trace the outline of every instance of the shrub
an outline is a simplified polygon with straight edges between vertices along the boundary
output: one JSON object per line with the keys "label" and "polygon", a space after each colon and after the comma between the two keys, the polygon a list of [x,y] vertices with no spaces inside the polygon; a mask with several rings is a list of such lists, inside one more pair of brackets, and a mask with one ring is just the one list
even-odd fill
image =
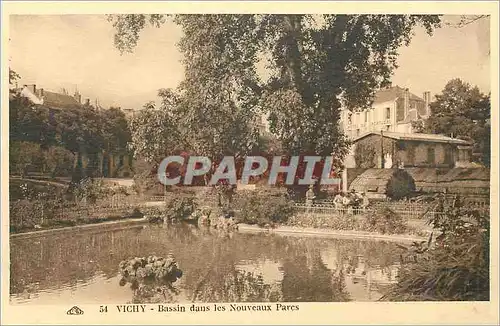
{"label": "shrub", "polygon": [[276,223],[282,223],[287,221],[289,217],[293,215],[295,210],[292,201],[282,194],[270,191],[262,191],[260,192],[250,193],[241,196],[237,207],[239,210],[239,214],[237,216],[238,221],[243,223],[254,224],[261,226],[268,224],[272,225]]}
{"label": "shrub", "polygon": [[59,176],[70,176],[73,169],[73,164],[75,159],[75,155],[71,152],[64,148],[59,146],[51,146],[49,149],[43,152],[45,168],[46,168],[52,177]]}
{"label": "shrub", "polygon": [[407,230],[407,226],[406,222],[402,216],[396,213],[388,207],[384,206],[376,210],[375,214],[369,214],[365,215],[362,228],[367,231],[378,232],[382,234],[399,234],[403,233]]}
{"label": "shrub", "polygon": [[85,178],[80,181],[73,189],[73,193],[78,200],[86,200],[91,203],[95,203],[97,199],[104,198],[112,193],[111,188],[105,184],[103,178],[95,179],[89,178]]}
{"label": "shrub", "polygon": [[389,198],[396,200],[404,198],[410,196],[416,190],[415,183],[413,179],[410,174],[406,171],[401,169],[395,169],[393,174],[388,185],[387,194]]}
{"label": "shrub", "polygon": [[300,214],[292,217],[287,221],[287,225],[292,226],[302,227],[325,228],[330,228],[336,230],[356,230],[361,229],[359,225],[360,224],[354,215],[340,215],[342,214],[329,215]]}
{"label": "shrub", "polygon": [[398,283],[390,289],[382,299],[392,301],[489,301],[489,254],[490,226],[489,215],[461,207],[460,203],[454,206],[445,208],[443,214],[436,215],[430,222],[440,233],[433,245],[431,236],[427,242],[414,243],[410,248],[403,248],[405,252],[402,256],[402,265],[398,277]]}
{"label": "shrub", "polygon": [[144,215],[139,208],[134,208],[134,209],[130,215],[128,216],[131,218],[142,218]]}
{"label": "shrub", "polygon": [[29,167],[40,161],[39,159],[42,154],[40,147],[40,145],[32,142],[22,141],[11,141],[9,148],[9,162],[10,170],[13,171],[22,177],[26,175]]}
{"label": "shrub", "polygon": [[30,229],[35,227],[35,225],[46,225],[51,223],[54,218],[56,210],[61,203],[61,200],[48,199],[43,196],[39,196],[34,199],[24,199],[12,201],[10,203],[9,211],[10,215],[9,215],[11,230],[16,231],[20,229]]}
{"label": "shrub", "polygon": [[11,230],[15,230],[25,228],[33,228],[36,224],[40,223],[39,209],[38,204],[40,203],[25,199],[23,200],[18,200],[10,203],[9,215],[10,219],[10,224]]}

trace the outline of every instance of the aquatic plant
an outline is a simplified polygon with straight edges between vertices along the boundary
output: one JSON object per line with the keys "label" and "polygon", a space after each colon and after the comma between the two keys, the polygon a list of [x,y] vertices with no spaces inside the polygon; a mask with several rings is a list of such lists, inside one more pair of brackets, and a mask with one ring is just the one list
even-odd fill
{"label": "aquatic plant", "polygon": [[430,222],[440,233],[433,244],[432,234],[427,242],[414,243],[410,248],[403,247],[402,264],[398,277],[398,283],[388,291],[382,300],[395,301],[489,301],[489,254],[490,224],[489,215],[463,207],[460,203],[456,202],[452,207],[445,207],[443,214],[436,214]]}
{"label": "aquatic plant", "polygon": [[171,300],[171,294],[178,294],[178,290],[174,288],[172,284],[182,277],[183,272],[179,268],[175,259],[171,254],[166,258],[153,256],[138,258],[130,258],[119,263],[119,272],[122,277],[118,285],[123,286],[129,283],[131,288],[134,292],[133,302],[161,302],[162,300],[169,301],[169,296]]}

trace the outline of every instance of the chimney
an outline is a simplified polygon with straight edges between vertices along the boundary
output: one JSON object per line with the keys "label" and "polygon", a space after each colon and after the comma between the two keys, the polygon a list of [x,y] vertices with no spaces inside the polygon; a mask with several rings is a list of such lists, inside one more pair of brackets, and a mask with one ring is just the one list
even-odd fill
{"label": "chimney", "polygon": [[409,90],[410,89],[406,88],[404,90],[404,101],[405,117],[407,116],[410,108],[410,95]]}
{"label": "chimney", "polygon": [[90,100],[88,97],[85,102],[86,107],[87,106],[90,106]]}
{"label": "chimney", "polygon": [[36,91],[36,84],[30,84],[32,85],[27,85],[27,87],[30,91],[32,93],[35,95],[37,94]]}
{"label": "chimney", "polygon": [[38,90],[38,94],[37,94],[39,98],[43,98],[44,96],[44,90],[45,89],[41,88]]}
{"label": "chimney", "polygon": [[81,94],[77,91],[79,90],[75,91],[74,95],[73,96],[76,101],[80,104],[81,104]]}

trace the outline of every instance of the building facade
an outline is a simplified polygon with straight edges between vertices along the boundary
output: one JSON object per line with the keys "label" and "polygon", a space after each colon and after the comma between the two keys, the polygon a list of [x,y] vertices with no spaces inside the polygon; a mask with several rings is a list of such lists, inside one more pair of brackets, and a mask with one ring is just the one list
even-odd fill
{"label": "building facade", "polygon": [[391,87],[379,90],[376,94],[371,108],[359,111],[352,112],[346,109],[341,110],[341,125],[344,132],[350,139],[354,139],[368,132],[377,131],[384,131],[408,133],[413,133],[412,122],[425,119],[430,115],[429,106],[431,99],[430,92],[424,92],[423,98],[411,93],[408,88],[404,88],[397,86]]}
{"label": "building facade", "polygon": [[416,167],[437,168],[470,167],[472,144],[464,140],[438,135],[417,133],[413,134],[393,132],[369,132],[362,136],[358,137],[353,140],[353,145],[346,161],[346,167],[351,168],[393,168],[397,167],[402,168]]}

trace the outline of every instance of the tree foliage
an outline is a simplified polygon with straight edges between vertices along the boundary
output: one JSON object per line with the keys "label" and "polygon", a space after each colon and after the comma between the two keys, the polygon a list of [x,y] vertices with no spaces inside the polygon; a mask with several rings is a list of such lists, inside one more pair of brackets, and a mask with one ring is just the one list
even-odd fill
{"label": "tree foliage", "polygon": [[[423,25],[429,34],[440,22],[439,16],[419,15],[176,15],[173,20],[183,28],[184,35],[178,45],[182,53],[186,76],[178,91],[180,97],[178,113],[183,117],[180,121],[182,138],[187,140],[190,149],[200,155],[240,154],[249,150],[255,142],[255,132],[250,125],[262,111],[270,113],[270,130],[277,136],[286,152],[293,154],[335,155],[340,159],[346,154],[347,142],[338,125],[339,109],[343,103],[349,109],[368,107],[376,89],[388,82],[396,66],[397,51],[400,46],[409,44],[414,26]],[[149,22],[158,28],[168,18],[163,15],[113,15],[108,17],[116,29],[115,45],[122,52],[132,51],[138,43],[140,32]],[[257,72],[257,65],[266,57],[270,79],[262,80]]]}
{"label": "tree foliage", "polygon": [[15,85],[16,81],[20,79],[20,75],[13,70],[9,68],[9,85]]}
{"label": "tree foliage", "polygon": [[[146,104],[142,110],[132,119],[130,124],[131,138],[131,147],[137,157],[143,158],[146,162],[158,164],[165,156],[181,147],[178,127],[173,116],[173,107],[168,102],[166,97],[163,98],[162,104],[158,109],[153,102]],[[160,95],[164,93],[160,92]]]}
{"label": "tree foliage", "polygon": [[[92,162],[89,168],[95,170],[97,163],[97,155],[105,151],[119,153],[125,151],[130,140],[130,134],[127,122],[123,113],[117,109],[104,110],[100,111],[89,105],[69,107],[63,109],[53,108],[43,105],[34,104],[28,99],[15,93],[9,101],[10,145],[12,149],[16,142],[28,142],[36,144],[43,150],[48,160],[44,160],[51,166],[46,166],[53,172],[52,168],[62,169],[61,164],[70,164],[69,156],[76,155],[80,163],[83,156],[87,155]],[[73,161],[67,168],[73,168]],[[77,169],[81,169],[81,163],[77,165]],[[11,157],[17,152],[11,151]],[[64,149],[71,153],[63,153]],[[54,160],[58,160],[57,164]]]}
{"label": "tree foliage", "polygon": [[489,166],[491,153],[490,148],[491,124],[491,110],[490,95],[486,95],[480,92],[479,88],[456,78],[447,83],[441,94],[436,95],[436,100],[430,104],[431,114],[426,122],[426,131],[432,133],[443,134],[472,141],[474,142],[474,151],[480,154],[480,159],[485,165]]}

